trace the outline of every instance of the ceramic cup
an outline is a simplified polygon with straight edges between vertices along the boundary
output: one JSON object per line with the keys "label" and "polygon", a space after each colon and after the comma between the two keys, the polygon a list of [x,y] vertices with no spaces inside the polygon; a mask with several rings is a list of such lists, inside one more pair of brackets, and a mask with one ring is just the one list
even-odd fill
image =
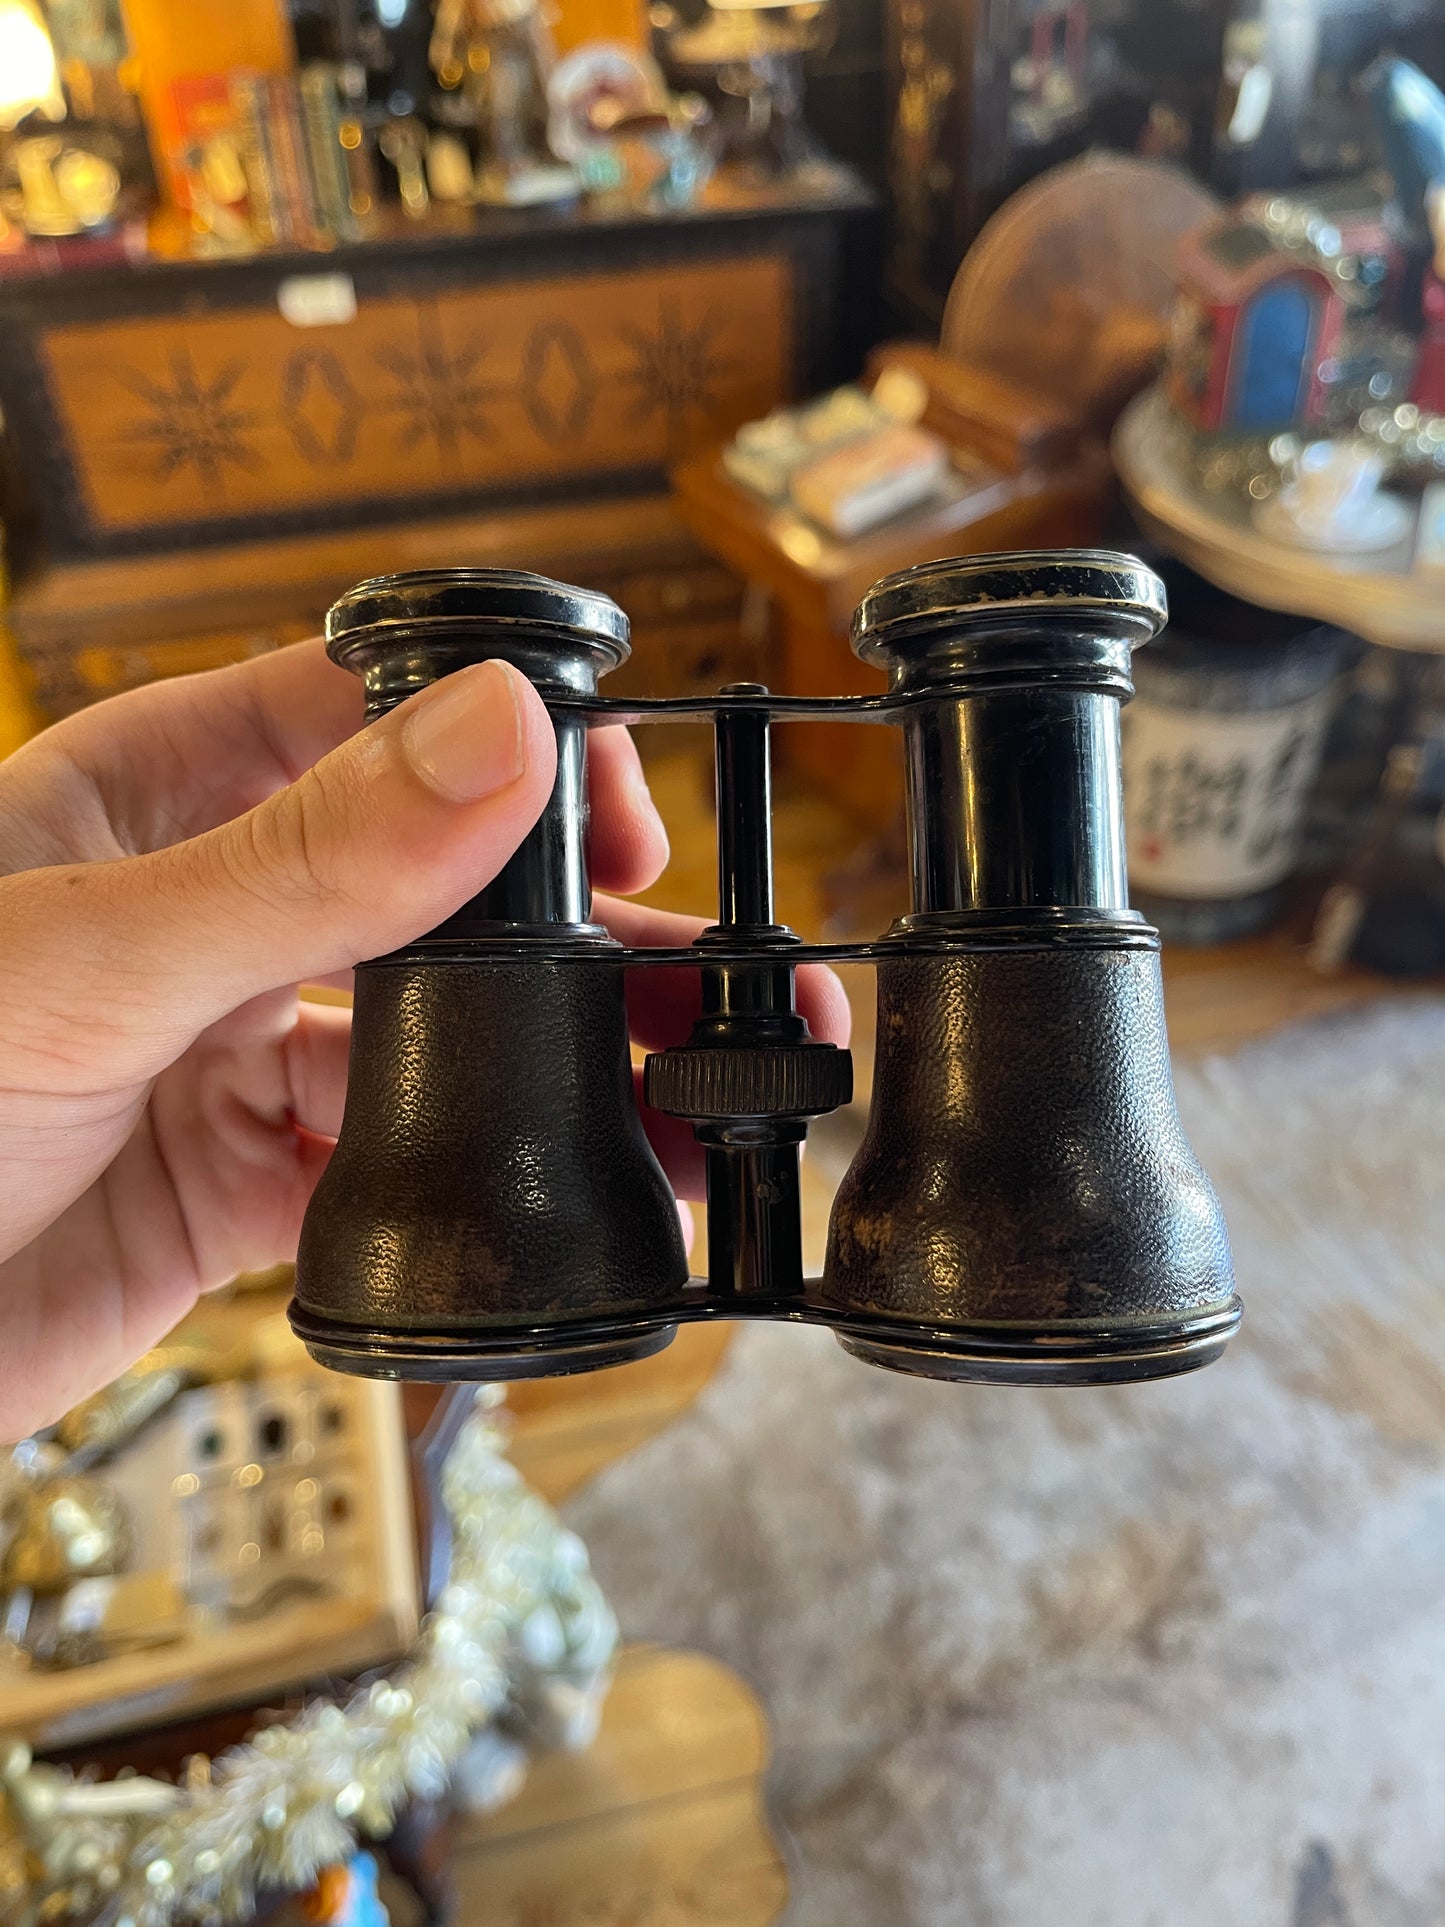
{"label": "ceramic cup", "polygon": [[1373,501],[1384,468],[1381,454],[1363,441],[1321,441],[1308,444],[1297,457],[1294,479],[1289,491],[1293,513],[1303,524],[1345,532],[1355,525]]}

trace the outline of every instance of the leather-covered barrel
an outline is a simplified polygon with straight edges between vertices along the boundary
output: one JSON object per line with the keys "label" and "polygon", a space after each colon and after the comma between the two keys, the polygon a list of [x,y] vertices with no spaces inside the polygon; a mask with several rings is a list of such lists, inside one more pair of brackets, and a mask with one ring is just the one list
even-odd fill
{"label": "leather-covered barrel", "polygon": [[[673,1195],[643,1131],[633,1093],[620,947],[589,920],[585,726],[557,715],[558,779],[543,816],[505,868],[448,922],[401,953],[358,967],[347,1103],[338,1145],[309,1206],[300,1243],[292,1323],[318,1361],[363,1375],[447,1380],[555,1374],[615,1363],[660,1349],[674,1329],[658,1312],[687,1280],[687,1264]],[[327,626],[332,657],[364,676],[372,716],[464,664],[499,656],[523,668],[545,697],[596,694],[598,675],[627,655],[627,618],[607,597],[515,571],[471,570],[393,576],[360,585],[333,608]]]}
{"label": "leather-covered barrel", "polygon": [[835,1198],[821,1300],[844,1317],[841,1342],[871,1362],[932,1376],[1027,1383],[1092,1382],[1173,1374],[1214,1358],[1239,1321],[1228,1241],[1216,1196],[1181,1132],[1170,1072],[1155,934],[1128,908],[1119,759],[1119,707],[1131,692],[1130,652],[1163,626],[1165,594],[1154,574],[1130,556],[1073,551],[967,558],[903,572],[870,590],[855,619],[854,646],[915,697],[905,720],[914,907],[895,935],[927,935],[940,952],[879,962],[877,1059],[868,1133]]}

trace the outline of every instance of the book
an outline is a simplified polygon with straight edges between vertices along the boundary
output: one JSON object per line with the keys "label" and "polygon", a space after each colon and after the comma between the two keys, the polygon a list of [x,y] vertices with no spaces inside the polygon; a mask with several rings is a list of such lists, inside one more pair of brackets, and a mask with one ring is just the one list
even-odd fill
{"label": "book", "polygon": [[318,220],[307,161],[296,82],[290,75],[272,75],[265,82],[267,122],[273,171],[284,216],[286,238],[303,245],[314,245],[324,237]]}
{"label": "book", "polygon": [[235,112],[235,134],[237,149],[246,185],[247,213],[254,240],[264,246],[291,239],[289,222],[271,151],[267,76],[239,72],[230,79],[230,93]]}
{"label": "book", "polygon": [[795,506],[838,538],[852,539],[939,494],[949,471],[948,449],[927,431],[898,425],[879,428],[822,455],[793,471],[790,493]]}
{"label": "book", "polygon": [[325,235],[338,242],[356,239],[360,227],[351,206],[350,185],[340,134],[341,114],[334,69],[325,62],[313,62],[302,68],[297,81],[306,154],[318,224]]}

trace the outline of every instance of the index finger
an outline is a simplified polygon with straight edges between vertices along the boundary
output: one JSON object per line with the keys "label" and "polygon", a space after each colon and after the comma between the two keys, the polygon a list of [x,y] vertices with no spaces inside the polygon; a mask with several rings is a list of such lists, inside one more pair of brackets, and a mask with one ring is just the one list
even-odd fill
{"label": "index finger", "polygon": [[670,853],[666,830],[650,794],[637,749],[627,728],[611,725],[588,731],[588,777],[591,811],[588,854],[592,881],[600,888],[628,896],[653,884],[666,866]]}

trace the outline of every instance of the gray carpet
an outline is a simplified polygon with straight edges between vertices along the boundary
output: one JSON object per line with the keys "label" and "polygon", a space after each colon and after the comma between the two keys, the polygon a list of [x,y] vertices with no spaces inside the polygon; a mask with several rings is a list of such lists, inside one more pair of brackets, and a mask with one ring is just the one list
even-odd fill
{"label": "gray carpet", "polygon": [[1188,1380],[1119,1390],[1042,1392],[948,1387],[888,1375],[847,1358],[826,1335],[760,1327],[741,1332],[723,1371],[684,1419],[598,1480],[568,1509],[628,1635],[713,1651],[753,1681],[775,1726],[770,1808],[791,1844],[797,1891],[787,1927],[1436,1927],[1445,1920],[1445,1003],[1414,1001],[1305,1027],[1178,1077],[1186,1126],[1224,1196],[1247,1310],[1245,1330],[1221,1364]]}

